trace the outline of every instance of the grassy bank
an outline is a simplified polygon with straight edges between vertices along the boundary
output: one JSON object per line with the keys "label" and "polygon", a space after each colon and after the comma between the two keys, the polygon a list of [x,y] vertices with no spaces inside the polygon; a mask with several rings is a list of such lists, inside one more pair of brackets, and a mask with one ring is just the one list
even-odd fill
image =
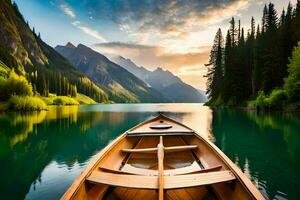
{"label": "grassy bank", "polygon": [[77,93],[76,99],[79,103],[80,104],[95,104],[98,103],[89,97],[83,94],[79,93]]}
{"label": "grassy bank", "polygon": [[7,108],[8,110],[21,111],[39,111],[48,109],[46,104],[43,100],[38,97],[24,96],[12,96],[9,100],[7,104]]}
{"label": "grassy bank", "polygon": [[[68,105],[91,104],[97,103],[92,99],[84,95],[77,92],[75,86],[74,90],[70,96],[57,96],[56,94],[52,94],[48,91],[44,93],[39,93],[36,89],[36,84],[35,87],[27,80],[26,76],[17,74],[13,69],[8,68],[0,61],[0,111],[35,111],[46,110],[48,105],[60,105],[64,106]],[[36,76],[36,74],[32,74],[29,76]]]}
{"label": "grassy bank", "polygon": [[49,97],[42,97],[43,101],[48,105],[79,105],[79,102],[75,99],[70,97],[64,96],[51,96]]}

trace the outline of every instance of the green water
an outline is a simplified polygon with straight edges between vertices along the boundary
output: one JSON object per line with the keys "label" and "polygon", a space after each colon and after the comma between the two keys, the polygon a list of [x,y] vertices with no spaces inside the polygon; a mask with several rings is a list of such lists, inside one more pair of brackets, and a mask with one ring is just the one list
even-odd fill
{"label": "green water", "polygon": [[217,144],[251,179],[268,199],[299,199],[300,175],[300,116],[293,114],[288,115],[280,114],[257,114],[236,110],[212,110],[199,104],[126,104],[124,105],[96,105],[77,107],[53,107],[47,112],[24,114],[9,113],[0,115],[0,189],[1,199],[58,199],[85,167],[95,154],[121,133],[138,123],[155,115],[160,111],[186,124]]}

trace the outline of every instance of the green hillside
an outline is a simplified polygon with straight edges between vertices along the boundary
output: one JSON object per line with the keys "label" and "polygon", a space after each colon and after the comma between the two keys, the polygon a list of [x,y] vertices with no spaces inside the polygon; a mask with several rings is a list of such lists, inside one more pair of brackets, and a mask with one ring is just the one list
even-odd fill
{"label": "green hillside", "polygon": [[2,0],[0,6],[0,57],[1,63],[0,74],[5,76],[10,69],[14,69],[17,74],[25,76],[32,86],[34,93],[44,96],[48,96],[50,92],[58,95],[71,96],[75,96],[79,92],[90,97],[97,102],[108,102],[108,96],[101,87],[92,82],[89,78],[85,76],[78,71],[63,57],[52,48],[41,40],[40,36],[35,33],[35,31],[30,29],[29,25],[25,21],[16,4],[8,0]]}

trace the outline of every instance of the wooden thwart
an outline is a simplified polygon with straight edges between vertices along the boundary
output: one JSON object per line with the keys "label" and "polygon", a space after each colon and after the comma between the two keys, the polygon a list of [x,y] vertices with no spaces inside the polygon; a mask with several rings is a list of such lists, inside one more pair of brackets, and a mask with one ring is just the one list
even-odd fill
{"label": "wooden thwart", "polygon": [[164,152],[166,153],[177,152],[184,151],[193,150],[198,148],[197,145],[187,145],[185,146],[176,146],[168,147],[164,147]]}
{"label": "wooden thwart", "polygon": [[88,181],[93,183],[96,184],[102,184],[114,186],[119,187],[131,188],[142,189],[158,189],[158,184],[157,177],[151,176],[150,176],[128,175],[108,173],[105,172],[95,171],[87,178]]}
{"label": "wooden thwart", "polygon": [[[158,181],[157,176],[145,176],[133,175],[117,174],[95,171],[86,179],[90,182],[96,184],[102,184],[114,186],[119,187],[131,188],[146,189],[158,189]],[[195,174],[172,176],[164,176],[164,189],[175,189],[200,186],[207,185],[235,180],[235,176],[229,171],[219,171],[217,172],[211,172],[199,174]]]}
{"label": "wooden thwart", "polygon": [[122,152],[127,153],[155,153],[157,152],[157,148],[146,148],[144,149],[122,149]]}
{"label": "wooden thwart", "polygon": [[[189,174],[194,173],[202,173],[220,170],[222,167],[222,165],[219,165],[211,167],[205,169],[201,169],[197,163],[195,161],[192,165],[185,167],[181,168],[164,170],[164,176],[177,175]],[[157,170],[147,169],[138,168],[133,166],[129,164],[125,164],[121,170],[113,170],[109,168],[103,167],[98,168],[104,171],[113,173],[122,174],[142,175],[143,176],[157,176],[158,174]]]}
{"label": "wooden thwart", "polygon": [[[192,150],[197,149],[197,145],[188,145],[184,146],[177,146],[167,147],[163,147],[164,152],[167,153],[176,152]],[[145,148],[143,149],[122,149],[122,152],[129,153],[156,153],[158,149],[159,148]]]}
{"label": "wooden thwart", "polygon": [[214,184],[224,182],[231,181],[235,179],[235,176],[230,172],[232,171],[221,171],[219,172],[211,172],[200,174],[178,175],[180,176],[165,176],[164,181],[165,179],[164,189],[172,189],[183,188],[199,186]]}

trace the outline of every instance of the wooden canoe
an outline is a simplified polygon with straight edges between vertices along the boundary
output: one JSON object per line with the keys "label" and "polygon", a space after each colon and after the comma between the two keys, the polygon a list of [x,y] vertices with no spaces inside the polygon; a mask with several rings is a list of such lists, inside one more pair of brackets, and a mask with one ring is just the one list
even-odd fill
{"label": "wooden canoe", "polygon": [[134,127],[118,137],[100,152],[96,155],[94,159],[74,182],[61,198],[62,200],[101,199],[141,199],[145,200],[156,199],[167,199],[174,200],[178,199],[229,200],[243,200],[254,199],[261,200],[265,198],[252,183],[234,163],[220,150],[212,143],[203,138],[190,128],[178,122],[163,115],[159,115]]}

